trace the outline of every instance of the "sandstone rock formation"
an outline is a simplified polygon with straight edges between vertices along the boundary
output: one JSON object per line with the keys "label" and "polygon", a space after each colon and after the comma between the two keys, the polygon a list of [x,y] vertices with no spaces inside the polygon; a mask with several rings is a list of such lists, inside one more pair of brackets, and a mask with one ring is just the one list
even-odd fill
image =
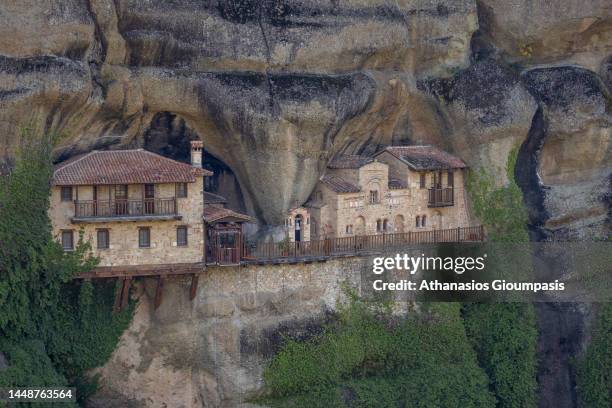
{"label": "sandstone rock formation", "polygon": [[[92,0],[84,3],[47,0],[43,2],[3,2],[0,48],[0,128],[3,162],[10,163],[21,125],[34,124],[66,135],[57,150],[58,160],[89,149],[158,145],[153,136],[166,140],[164,135],[150,131],[159,115],[171,115],[184,122],[191,136],[204,139],[208,152],[228,168],[239,184],[237,207],[244,207],[264,224],[280,224],[286,208],[306,200],[329,158],[338,152],[369,153],[388,143],[437,143],[462,155],[470,165],[494,168],[504,182],[504,159],[512,145],[526,140],[537,105],[519,73],[535,64],[580,62],[609,84],[610,10],[602,0],[583,7],[571,0],[541,4],[530,1],[510,2],[461,0],[438,2],[422,0],[358,2],[270,1],[237,0],[205,3]],[[545,202],[552,208],[560,197],[552,196]],[[566,216],[561,212],[553,217],[557,226]]]}
{"label": "sandstone rock formation", "polygon": [[285,336],[297,339],[306,339],[321,333],[322,327],[344,295],[341,286],[345,282],[358,289],[361,283],[360,271],[367,271],[369,263],[366,259],[344,259],[322,263],[285,266],[212,267],[201,277],[197,295],[193,302],[189,300],[189,279],[172,280],[165,285],[164,300],[159,309],[153,310],[155,279],[141,281],[136,292],[140,299],[132,324],[121,340],[110,361],[98,371],[102,376],[101,391],[89,402],[92,407],[238,407],[262,393],[262,373],[268,359],[279,350]]}
{"label": "sandstone rock formation", "polygon": [[[18,1],[0,0],[0,171],[12,162],[22,126],[33,125],[64,135],[55,153],[57,161],[87,150],[144,147],[185,159],[189,139],[201,138],[217,174],[216,187],[265,225],[279,225],[287,208],[305,201],[329,159],[336,153],[371,153],[390,143],[434,143],[459,154],[472,166],[493,169],[500,184],[505,182],[505,161],[512,146],[521,145],[517,176],[530,211],[533,236],[541,240],[609,236],[611,199],[612,9],[607,0],[439,0],[348,0],[327,2],[308,0],[227,0],[221,1],[69,0]],[[239,339],[243,335],[218,322],[237,312],[261,317],[262,309],[249,312],[249,299],[216,299],[212,293],[206,295],[197,311],[186,311],[173,325],[163,308],[159,313],[141,311],[125,341],[132,345],[122,348],[102,373],[129,381],[131,370],[155,366],[143,387],[168,386],[171,373],[178,373],[174,381],[197,385],[172,401],[189,406],[189,398],[213,407],[238,388],[220,386],[218,381],[243,383],[244,370],[234,379],[231,364],[195,380],[189,372],[173,371],[173,361],[158,359],[145,366],[147,344],[166,350],[162,339],[189,334],[182,358],[194,360],[201,336],[212,336],[207,327],[218,327],[221,338]],[[289,302],[269,300],[266,312],[276,316],[267,320],[272,326],[292,317],[274,315]],[[549,374],[544,393],[571,386],[564,375],[558,382]],[[186,327],[194,321],[205,321],[196,333]],[[320,312],[320,302],[304,311],[311,316]],[[220,359],[236,350],[228,350],[213,355]],[[127,393],[120,400],[145,398]],[[121,350],[143,349],[133,355]],[[571,333],[572,323],[560,324]],[[562,369],[569,370],[567,354]],[[121,393],[121,383],[112,384]]]}

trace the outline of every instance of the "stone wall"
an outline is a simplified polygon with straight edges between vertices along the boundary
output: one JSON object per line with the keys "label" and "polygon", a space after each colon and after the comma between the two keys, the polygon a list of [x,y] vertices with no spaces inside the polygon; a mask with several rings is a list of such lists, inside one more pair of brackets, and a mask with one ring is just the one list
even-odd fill
{"label": "stone wall", "polygon": [[[420,188],[420,173],[412,171],[403,164],[398,164],[396,159],[385,152],[379,156],[384,163],[374,162],[357,169],[331,170],[331,174],[339,176],[360,186],[361,192],[336,194],[323,185],[319,185],[313,194],[316,198],[321,191],[322,201],[326,204],[323,211],[312,212],[311,216],[319,225],[328,226],[326,237],[347,237],[355,235],[370,235],[380,233],[377,222],[387,220],[385,232],[391,233],[445,229],[470,226],[472,222],[468,210],[463,170],[454,170],[454,205],[446,207],[430,208],[428,204],[428,187],[433,185],[434,172],[425,172],[426,180],[426,188]],[[407,189],[388,189],[389,174],[409,185]],[[369,190],[378,190],[380,202],[375,204],[369,202]],[[441,184],[446,188],[448,181],[448,174],[444,171]],[[415,224],[417,215],[421,219],[426,218],[425,226]],[[386,155],[390,156],[388,161]]]}
{"label": "stone wall", "polygon": [[100,369],[102,389],[94,399],[91,406],[106,407],[124,406],[139,407],[235,407],[262,391],[262,372],[272,354],[278,350],[284,335],[305,338],[320,331],[322,322],[326,320],[343,298],[342,284],[347,281],[353,288],[361,289],[361,272],[369,272],[369,261],[364,258],[344,258],[320,263],[276,266],[210,267],[200,277],[197,295],[193,301],[189,300],[190,279],[175,278],[165,283],[162,305],[155,311],[152,306],[155,289],[155,279],[139,279],[134,283],[133,292],[138,299],[138,305],[130,328],[124,333],[118,346],[108,363]]}
{"label": "stone wall", "polygon": [[[60,201],[61,187],[52,187],[51,204],[49,212],[52,223],[54,236],[60,239],[62,230],[74,230],[75,244],[82,229],[85,240],[90,242],[94,255],[100,258],[100,266],[181,263],[202,262],[204,251],[204,235],[202,215],[203,211],[203,181],[201,177],[194,183],[188,183],[188,196],[184,198],[177,198],[177,212],[182,216],[182,220],[146,221],[123,221],[84,223],[72,223],[71,220],[74,215],[74,203]],[[139,248],[138,230],[141,226],[151,228],[151,248]],[[96,229],[109,229],[110,245],[108,249],[97,249]],[[173,197],[175,193],[175,184],[158,184],[156,188],[156,196],[163,198]],[[177,226],[188,226],[188,246],[177,247]],[[89,200],[93,198],[91,186],[80,186],[79,191],[79,200]],[[139,186],[130,186],[128,196],[132,199],[142,199]],[[98,198],[102,200],[108,200],[108,188],[103,186],[100,190]],[[73,187],[73,198],[76,198],[76,191]]]}

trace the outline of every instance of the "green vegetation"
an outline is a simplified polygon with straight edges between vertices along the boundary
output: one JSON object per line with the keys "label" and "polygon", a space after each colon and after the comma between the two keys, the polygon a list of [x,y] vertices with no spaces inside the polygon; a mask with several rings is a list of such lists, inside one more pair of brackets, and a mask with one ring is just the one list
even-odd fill
{"label": "green vegetation", "polygon": [[0,371],[0,386],[21,386],[64,385],[79,386],[78,392],[83,398],[93,387],[85,378],[85,371],[102,364],[107,360],[131,318],[131,308],[114,316],[112,310],[114,284],[72,281],[73,276],[96,265],[97,260],[90,256],[90,247],[80,240],[75,251],[66,253],[52,237],[50,221],[48,217],[50,179],[52,174],[51,151],[53,139],[47,136],[39,136],[32,129],[26,129],[22,136],[22,143],[15,167],[9,176],[0,177],[0,350],[10,367]]}
{"label": "green vegetation", "polygon": [[459,304],[428,304],[428,309],[404,319],[393,317],[387,306],[352,296],[350,303],[339,310],[339,319],[320,336],[305,342],[288,340],[263,375],[270,394],[262,402],[273,407],[495,407],[495,399],[488,389],[488,377],[477,364],[476,356],[469,343],[462,323]]}
{"label": "green vegetation", "polygon": [[612,303],[603,303],[599,313],[598,321],[594,331],[591,343],[587,349],[585,356],[577,365],[577,373],[576,378],[580,407],[608,407],[612,406]]}
{"label": "green vegetation", "polygon": [[[536,403],[536,348],[537,334],[534,309],[531,304],[519,303],[480,304],[422,303],[420,311],[405,318],[393,317],[384,303],[364,300],[352,296],[348,306],[340,308],[338,321],[326,329],[323,335],[305,342],[287,341],[265,372],[264,377],[269,394],[262,402],[274,407],[533,407]],[[527,216],[520,190],[513,177],[518,151],[517,147],[509,156],[507,168],[509,183],[504,186],[495,185],[493,175],[483,170],[473,172],[468,179],[468,187],[476,214],[485,225],[490,241],[520,244],[528,243]],[[530,268],[530,257],[526,256],[516,267]]]}
{"label": "green vegetation", "polygon": [[[486,371],[491,381],[491,388],[497,397],[499,407],[535,407],[537,382],[536,383],[537,362],[536,351],[537,335],[535,312],[532,304],[524,303],[500,303],[484,304],[474,303],[464,305],[463,314],[467,334],[478,356],[479,363]],[[508,158],[506,172],[509,182],[504,186],[496,186],[494,176],[483,169],[473,172],[468,176],[467,186],[475,213],[485,225],[489,241],[515,244],[513,248],[520,251],[526,250],[529,239],[526,228],[528,217],[523,201],[521,191],[514,179],[514,173],[518,152],[518,146],[511,151]],[[513,268],[517,270],[515,277],[528,275],[531,268],[531,259],[530,252],[521,257],[511,251],[496,251],[495,261],[489,260],[490,264],[512,263]]]}
{"label": "green vegetation", "polygon": [[536,352],[537,332],[534,308],[531,304],[515,303],[498,303],[494,304],[468,304],[464,306],[463,313],[467,335],[472,345],[477,352],[479,363],[486,371],[491,381],[491,387],[498,399],[498,407],[534,407],[536,403],[536,377],[537,363]]}
{"label": "green vegetation", "polygon": [[473,207],[475,214],[487,228],[487,238],[493,242],[524,243],[529,241],[527,230],[528,214],[523,201],[522,193],[514,178],[514,174],[518,153],[518,145],[510,153],[507,161],[506,172],[508,183],[503,186],[497,186],[494,175],[488,172],[483,168],[471,171],[467,178],[466,185]]}

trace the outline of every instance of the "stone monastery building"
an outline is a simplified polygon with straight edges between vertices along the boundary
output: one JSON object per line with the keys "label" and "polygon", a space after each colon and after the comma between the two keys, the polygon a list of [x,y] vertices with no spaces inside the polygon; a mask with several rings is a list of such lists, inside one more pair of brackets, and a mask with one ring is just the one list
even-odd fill
{"label": "stone monastery building", "polygon": [[178,162],[145,150],[92,151],[61,163],[54,168],[49,212],[54,234],[67,252],[73,250],[81,237],[91,245],[94,255],[100,258],[100,270],[137,272],[138,268],[149,271],[162,270],[180,271],[182,267],[198,272],[207,264],[239,264],[240,258],[242,223],[251,221],[250,217],[225,208],[225,198],[204,192],[204,177],[213,173],[202,168],[202,141],[193,141],[191,151],[191,165]]}
{"label": "stone monastery building", "polygon": [[327,238],[452,228],[469,226],[464,187],[464,175],[465,163],[459,158],[432,146],[390,146],[371,157],[350,155],[336,157],[329,163],[326,173],[320,180],[310,198],[303,206],[290,210],[286,223],[287,233],[291,241],[301,241],[318,240]]}

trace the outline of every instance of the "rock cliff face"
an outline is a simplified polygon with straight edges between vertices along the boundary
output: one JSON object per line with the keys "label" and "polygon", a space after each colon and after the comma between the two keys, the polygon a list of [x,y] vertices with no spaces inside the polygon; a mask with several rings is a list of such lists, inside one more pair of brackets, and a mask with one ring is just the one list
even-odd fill
{"label": "rock cliff face", "polygon": [[94,407],[238,407],[262,393],[263,371],[267,360],[280,348],[285,337],[306,339],[321,333],[324,322],[332,318],[336,303],[344,298],[341,283],[346,282],[356,289],[360,288],[362,272],[367,272],[369,260],[353,258],[312,264],[238,267],[211,267],[201,276],[197,295],[193,301],[189,300],[190,279],[176,279],[166,283],[163,301],[158,310],[152,310],[155,293],[155,279],[141,280],[136,292],[139,297],[139,303],[131,326],[122,338],[110,361],[98,371],[102,375],[101,390],[89,403]]}
{"label": "rock cliff face", "polygon": [[505,182],[505,160],[512,146],[521,145],[517,175],[530,210],[532,233],[538,240],[609,235],[611,190],[612,76],[612,9],[607,0],[557,0],[544,2],[533,0],[354,0],[350,1],[272,0],[177,1],[113,0],[0,0],[0,168],[11,164],[21,127],[30,123],[64,135],[55,157],[59,160],[87,150],[144,146],[179,158],[186,157],[188,139],[201,138],[218,174],[217,187],[265,225],[281,224],[286,208],[305,201],[329,159],[336,153],[370,153],[390,143],[434,143],[460,155],[473,167],[483,166],[496,172],[499,183]]}
{"label": "rock cliff face", "polygon": [[[305,201],[329,159],[338,152],[367,153],[389,143],[436,143],[461,155],[473,166],[483,166],[497,170],[502,183],[504,161],[511,146],[527,141],[539,106],[548,129],[533,155],[537,163],[525,177],[527,190],[538,190],[534,225],[549,235],[560,229],[570,236],[585,226],[601,234],[606,217],[609,164],[610,102],[609,96],[612,13],[606,1],[559,0],[552,2],[479,0],[332,1],[256,0],[151,2],[139,0],[106,0],[74,1],[2,1],[0,19],[0,157],[9,165],[23,124],[34,124],[65,135],[56,153],[59,160],[89,149],[152,146],[165,151],[164,141],[169,138],[157,126],[160,115],[172,115],[188,130],[178,137],[204,139],[207,152],[225,166],[239,186],[226,187],[241,201],[234,204],[243,207],[265,224],[280,224],[286,208]],[[570,208],[563,207],[568,195],[585,192]],[[177,157],[185,156],[186,143],[179,141]]]}

